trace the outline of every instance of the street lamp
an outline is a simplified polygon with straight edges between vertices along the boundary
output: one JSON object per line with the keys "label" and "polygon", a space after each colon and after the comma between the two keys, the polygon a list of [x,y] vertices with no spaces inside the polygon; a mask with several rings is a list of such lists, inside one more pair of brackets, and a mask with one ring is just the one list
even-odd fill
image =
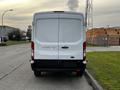
{"label": "street lamp", "polygon": [[[7,9],[9,10],[5,10],[2,14],[2,22],[1,33],[3,30],[3,22],[4,16],[7,12],[12,11],[14,10],[12,9]],[[0,38],[1,39],[1,35]],[[2,40],[0,40],[0,41],[1,41]]]}
{"label": "street lamp", "polygon": [[2,15],[2,26],[3,28],[3,23],[4,15],[9,11],[13,11],[13,9],[8,9],[10,10],[5,10]]}

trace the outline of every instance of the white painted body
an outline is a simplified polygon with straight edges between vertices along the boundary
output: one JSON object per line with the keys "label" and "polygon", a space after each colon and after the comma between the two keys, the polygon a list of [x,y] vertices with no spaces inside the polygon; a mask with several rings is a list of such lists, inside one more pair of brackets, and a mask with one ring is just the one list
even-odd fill
{"label": "white painted body", "polygon": [[32,40],[34,43],[34,59],[41,60],[39,59],[56,60],[83,60],[83,41],[84,43],[86,39],[84,38],[86,37],[85,35],[84,20],[83,16],[81,13],[65,12],[46,12],[42,13],[37,13],[34,15],[33,24],[32,36]]}

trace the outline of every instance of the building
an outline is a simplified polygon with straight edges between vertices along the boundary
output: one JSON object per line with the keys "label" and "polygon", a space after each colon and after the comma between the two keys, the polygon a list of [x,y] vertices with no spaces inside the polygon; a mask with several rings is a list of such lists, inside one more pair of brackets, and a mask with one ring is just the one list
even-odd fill
{"label": "building", "polygon": [[4,27],[0,26],[0,37],[4,36],[8,36],[9,33],[15,31],[20,29],[8,26],[2,26]]}
{"label": "building", "polygon": [[10,39],[8,37],[9,33],[13,32],[16,33],[14,32],[19,32],[21,40],[26,40],[26,31],[22,31],[18,28],[16,28],[8,26],[3,26],[3,29],[2,26],[0,26],[0,44],[2,40],[3,42],[5,38],[6,39]]}
{"label": "building", "polygon": [[87,31],[87,42],[91,44],[105,46],[116,46],[120,45],[120,28],[94,28],[92,29]]}

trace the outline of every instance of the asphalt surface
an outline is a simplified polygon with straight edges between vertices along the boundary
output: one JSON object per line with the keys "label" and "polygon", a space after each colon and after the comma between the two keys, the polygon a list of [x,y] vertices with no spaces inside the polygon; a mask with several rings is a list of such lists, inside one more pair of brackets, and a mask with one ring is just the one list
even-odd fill
{"label": "asphalt surface", "polygon": [[20,45],[17,45],[4,47],[0,47],[0,90],[93,90],[91,86],[88,83],[85,77],[83,76],[82,78],[78,77],[77,78],[74,74],[62,73],[44,73],[43,77],[37,78],[34,75],[31,69],[29,61],[30,59],[30,45],[28,44],[24,44]]}

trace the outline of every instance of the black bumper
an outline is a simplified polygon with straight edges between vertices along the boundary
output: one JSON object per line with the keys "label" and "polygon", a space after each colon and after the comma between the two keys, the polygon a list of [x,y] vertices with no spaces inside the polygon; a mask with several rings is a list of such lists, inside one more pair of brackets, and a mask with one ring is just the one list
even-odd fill
{"label": "black bumper", "polygon": [[83,60],[33,60],[34,62],[35,63],[31,63],[31,67],[33,71],[71,71],[80,70],[81,68],[85,68],[86,66],[86,64],[83,64]]}

